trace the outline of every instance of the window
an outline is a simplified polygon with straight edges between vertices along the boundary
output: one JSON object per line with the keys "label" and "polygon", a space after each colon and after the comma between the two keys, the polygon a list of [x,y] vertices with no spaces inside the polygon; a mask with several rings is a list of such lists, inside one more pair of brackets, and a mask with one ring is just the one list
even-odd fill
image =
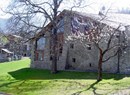
{"label": "window", "polygon": [[87,47],[88,50],[91,50],[91,44],[88,44]]}
{"label": "window", "polygon": [[74,62],[76,62],[76,58],[72,58],[72,62],[76,63]]}
{"label": "window", "polygon": [[50,59],[51,61],[53,58],[51,54]]}
{"label": "window", "polygon": [[89,63],[90,68],[91,67],[91,63]]}
{"label": "window", "polygon": [[61,54],[63,49],[62,50],[62,46],[59,51],[60,55]]}
{"label": "window", "polygon": [[70,48],[74,49],[72,48],[74,48],[74,44],[71,43],[70,46]]}
{"label": "window", "polygon": [[58,27],[57,33],[58,32],[59,33],[60,32],[64,32],[64,19],[60,19],[62,20],[59,20],[57,25]]}
{"label": "window", "polygon": [[119,38],[119,34],[118,35],[117,33],[116,38]]}
{"label": "window", "polygon": [[43,50],[45,46],[45,39],[46,38],[42,37],[41,38],[37,40],[37,50]]}

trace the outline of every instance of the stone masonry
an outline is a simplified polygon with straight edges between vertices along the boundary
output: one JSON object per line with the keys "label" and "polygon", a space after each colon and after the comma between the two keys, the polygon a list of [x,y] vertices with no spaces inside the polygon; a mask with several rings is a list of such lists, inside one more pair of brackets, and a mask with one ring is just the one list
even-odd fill
{"label": "stone masonry", "polygon": [[[62,15],[64,24],[63,29],[63,38],[62,49],[62,53],[60,53],[58,57],[58,61],[57,66],[58,70],[69,70],[88,71],[92,71],[96,72],[98,68],[98,62],[99,52],[95,45],[92,43],[91,43],[86,39],[75,37],[75,35],[73,35],[72,28],[72,22],[71,22],[73,17],[85,18],[84,22],[85,21],[89,21],[93,22],[97,20],[98,16],[92,15],[94,16],[90,15],[81,14],[77,12],[73,12],[67,11],[66,10],[61,13]],[[36,37],[31,41],[32,45],[31,56],[31,68],[50,69],[52,61],[51,60],[51,52],[50,54],[51,48],[50,50],[51,44],[50,45],[51,40],[50,35],[51,35],[49,31],[51,31],[49,26],[47,26],[45,30],[41,32],[43,33],[42,37],[44,37],[45,38],[44,49],[42,54],[41,60],[35,59],[36,55],[39,56],[41,55],[40,53],[38,54],[35,53],[36,49],[36,41],[39,41],[36,39],[40,39],[41,36]],[[116,73],[118,68],[118,63],[120,72],[121,73],[129,74],[130,72],[130,49],[129,44],[130,42],[128,38],[128,47],[124,49],[120,57],[117,55],[108,61],[104,63],[103,64],[103,71],[106,72],[112,73]],[[104,21],[104,25],[109,26],[109,25],[113,28],[115,28],[115,26],[110,25],[110,22],[106,21]],[[124,32],[128,34],[128,36],[130,36],[129,31],[130,30],[129,27],[124,27],[126,28]],[[114,51],[108,53],[109,55],[113,54]],[[116,43],[117,39],[112,43],[112,44]],[[79,27],[80,30],[84,29],[82,28],[84,27]],[[105,44],[103,41],[102,46],[105,46]],[[106,32],[108,32],[109,31],[103,30]],[[121,31],[120,29],[119,31]]]}

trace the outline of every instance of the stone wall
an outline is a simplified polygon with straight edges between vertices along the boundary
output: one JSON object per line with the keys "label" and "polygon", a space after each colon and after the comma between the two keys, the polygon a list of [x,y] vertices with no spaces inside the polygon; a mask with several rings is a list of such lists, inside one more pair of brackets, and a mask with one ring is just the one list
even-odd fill
{"label": "stone wall", "polygon": [[[97,66],[98,52],[95,46],[93,45],[90,46],[91,50],[87,49],[89,48],[88,45],[90,43],[86,42],[88,41],[81,38],[77,38],[72,34],[71,29],[71,16],[73,15],[66,14],[65,21],[66,21],[65,30],[65,35],[64,33],[65,38],[64,41],[65,39],[66,49],[66,54],[67,52],[66,57],[67,55],[66,59],[66,63],[67,67],[66,69],[80,70],[83,71],[97,71]],[[74,46],[71,46],[72,45]]]}
{"label": "stone wall", "polygon": [[45,35],[44,36],[46,40],[45,42],[44,53],[44,59],[40,61],[41,60],[35,60],[35,52],[34,54],[35,49],[35,45],[36,41],[35,43],[36,40],[34,40],[30,43],[32,44],[31,48],[32,46],[31,50],[32,48],[31,53],[31,67],[34,68],[46,69],[50,69],[51,64],[50,57],[50,33],[49,32],[45,32]]}

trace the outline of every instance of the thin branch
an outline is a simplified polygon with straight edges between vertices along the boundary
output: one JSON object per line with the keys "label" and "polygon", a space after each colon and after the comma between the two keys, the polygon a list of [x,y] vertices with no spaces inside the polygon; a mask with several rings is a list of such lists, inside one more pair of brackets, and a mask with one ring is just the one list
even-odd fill
{"label": "thin branch", "polygon": [[118,31],[119,27],[120,28],[120,24],[116,30],[115,28],[115,31],[112,31],[114,33],[110,34],[110,38],[108,40],[107,46],[103,53],[103,55],[109,50],[112,39],[113,38],[115,33],[116,33],[116,31]]}
{"label": "thin branch", "polygon": [[42,10],[45,15],[47,15],[47,16],[51,22],[52,20],[52,19],[48,13],[45,9],[37,5],[32,3],[28,0],[26,0],[29,4],[30,5],[34,7]]}
{"label": "thin branch", "polygon": [[118,54],[119,50],[117,50],[117,52],[110,56],[106,59],[101,62],[105,62],[114,57]]}

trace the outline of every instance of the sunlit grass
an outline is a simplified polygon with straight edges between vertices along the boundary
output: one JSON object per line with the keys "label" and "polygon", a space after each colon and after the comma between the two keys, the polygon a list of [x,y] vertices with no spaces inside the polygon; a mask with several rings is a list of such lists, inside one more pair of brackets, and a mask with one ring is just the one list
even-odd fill
{"label": "sunlit grass", "polygon": [[30,59],[26,58],[25,59],[16,61],[6,62],[0,63],[0,75],[3,74],[8,73],[8,72],[17,70],[22,68],[26,68],[29,67],[30,63]]}
{"label": "sunlit grass", "polygon": [[101,94],[105,95],[116,91],[122,89],[128,88],[130,85],[130,77],[125,75],[107,74],[103,74],[103,78],[104,78],[101,82],[97,83],[96,81],[97,73],[77,72],[61,71],[56,74],[51,74],[50,71],[46,70],[42,70],[34,69],[29,68],[30,59],[24,59],[19,61],[14,61],[0,64],[0,90],[1,92],[5,92],[14,95],[79,95],[92,95]]}

